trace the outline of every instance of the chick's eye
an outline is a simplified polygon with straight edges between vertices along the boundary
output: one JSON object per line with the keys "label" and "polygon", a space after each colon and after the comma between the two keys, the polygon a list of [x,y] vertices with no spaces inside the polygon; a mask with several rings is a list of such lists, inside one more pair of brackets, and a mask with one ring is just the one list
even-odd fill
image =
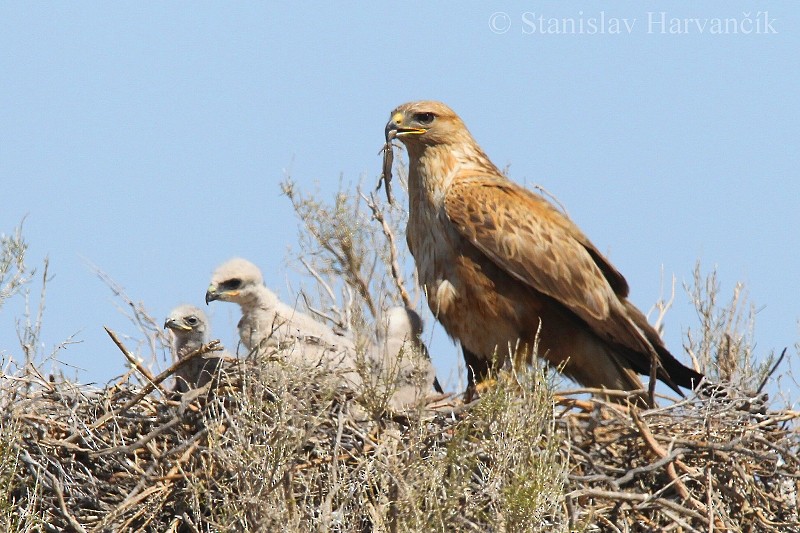
{"label": "chick's eye", "polygon": [[191,326],[197,325],[198,321],[197,317],[194,316],[190,316],[185,319],[187,324]]}
{"label": "chick's eye", "polygon": [[432,123],[435,117],[434,113],[428,112],[421,113],[417,113],[414,118],[418,123],[423,124],[428,124]]}
{"label": "chick's eye", "polygon": [[225,290],[234,290],[238,289],[241,285],[241,280],[237,278],[233,278],[226,281],[222,284],[224,286]]}

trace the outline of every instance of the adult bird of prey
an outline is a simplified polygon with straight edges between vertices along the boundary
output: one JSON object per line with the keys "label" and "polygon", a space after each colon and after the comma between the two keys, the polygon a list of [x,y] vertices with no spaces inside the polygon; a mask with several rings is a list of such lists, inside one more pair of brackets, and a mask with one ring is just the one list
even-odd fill
{"label": "adult bird of prey", "polygon": [[408,156],[409,215],[406,238],[431,310],[451,337],[460,341],[467,367],[470,392],[494,368],[503,367],[508,355],[517,366],[531,362],[533,352],[584,386],[609,389],[636,390],[643,388],[639,375],[652,373],[680,394],[680,387],[697,387],[703,375],[678,362],[640,311],[628,301],[628,283],[573,222],[542,197],[507,179],[482,151],[460,118],[447,106],[434,100],[406,103],[393,110],[385,130],[387,145],[395,137],[405,145]]}
{"label": "adult bird of prey", "polygon": [[[171,330],[173,339],[172,348],[173,359],[177,362],[198,349],[209,341],[209,324],[206,316],[201,309],[191,305],[181,305],[171,311],[164,324],[164,328]],[[210,356],[198,355],[177,370],[174,375],[175,381],[174,392],[185,392],[193,388],[202,387],[211,381],[221,363],[221,358]]]}
{"label": "adult bird of prey", "polygon": [[280,301],[276,295],[264,285],[262,273],[255,264],[240,258],[233,258],[223,264],[214,272],[205,297],[206,303],[217,300],[233,302],[239,305],[243,316],[237,325],[242,345],[250,352],[262,352],[272,355],[278,354],[292,363],[309,367],[322,367],[340,372],[346,385],[357,388],[361,383],[357,370],[357,352],[355,344],[350,338],[337,334],[326,325]]}
{"label": "adult bird of prey", "polygon": [[377,331],[377,349],[381,353],[372,360],[380,367],[372,370],[372,374],[378,378],[381,384],[392,388],[393,392],[389,400],[389,405],[394,409],[401,409],[416,404],[432,392],[444,393],[439,383],[426,346],[422,340],[423,326],[422,319],[414,310],[403,307],[393,307],[386,312],[379,323]]}

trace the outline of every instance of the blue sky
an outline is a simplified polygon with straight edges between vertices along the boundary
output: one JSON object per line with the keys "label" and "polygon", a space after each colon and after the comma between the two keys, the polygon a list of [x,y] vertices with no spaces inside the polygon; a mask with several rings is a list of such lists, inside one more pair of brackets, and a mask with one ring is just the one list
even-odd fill
{"label": "blue sky", "polygon": [[[492,160],[518,182],[542,185],[559,198],[572,217],[630,281],[633,301],[646,311],[661,294],[661,271],[679,281],[677,300],[667,318],[666,342],[682,358],[682,334],[698,320],[679,283],[690,280],[695,261],[718,270],[726,299],[736,281],[744,281],[758,309],[755,336],[759,354],[793,345],[800,337],[800,229],[798,170],[800,6],[792,2],[672,2],[666,8],[643,2],[503,2],[326,3],[300,9],[291,4],[199,2],[73,3],[4,2],[0,8],[0,183],[0,232],[10,233],[24,216],[32,266],[49,256],[52,279],[48,286],[43,340],[45,352],[73,334],[79,342],[58,353],[58,360],[76,369],[80,381],[103,382],[124,371],[123,359],[101,328],[106,325],[124,334],[135,334],[110,291],[88,267],[97,265],[161,320],[177,303],[201,303],[211,270],[231,256],[244,256],[262,267],[272,288],[287,298],[286,249],[297,241],[296,222],[278,184],[288,172],[302,187],[332,194],[343,183],[373,182],[381,171],[378,153],[389,112],[403,101],[438,98],[457,110]],[[18,302],[0,310],[0,352],[18,355],[15,324],[22,308]],[[438,327],[434,336],[434,362],[447,380],[460,356]],[[238,310],[222,303],[210,308],[216,336],[232,343]],[[740,33],[710,34],[714,19],[734,19]],[[606,33],[578,34],[579,23],[598,26],[602,17]],[[626,18],[632,27],[614,35],[610,20]],[[572,20],[577,30],[551,25],[550,18]],[[672,18],[698,20],[670,29]]]}

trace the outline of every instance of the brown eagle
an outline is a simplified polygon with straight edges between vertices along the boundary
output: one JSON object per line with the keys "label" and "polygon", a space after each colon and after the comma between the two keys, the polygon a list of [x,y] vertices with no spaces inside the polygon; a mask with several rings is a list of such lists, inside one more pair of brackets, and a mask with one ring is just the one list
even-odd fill
{"label": "brown eagle", "polygon": [[431,100],[404,104],[393,111],[385,130],[387,143],[397,137],[406,147],[409,160],[409,215],[406,238],[430,307],[449,335],[460,342],[468,370],[469,391],[510,357],[518,365],[530,362],[534,352],[584,386],[610,389],[635,390],[644,388],[638,374],[655,375],[680,394],[680,387],[697,387],[703,375],[681,364],[666,348],[659,336],[640,311],[627,300],[628,283],[573,222],[542,197],[507,179],[480,148],[460,118],[446,105]]}

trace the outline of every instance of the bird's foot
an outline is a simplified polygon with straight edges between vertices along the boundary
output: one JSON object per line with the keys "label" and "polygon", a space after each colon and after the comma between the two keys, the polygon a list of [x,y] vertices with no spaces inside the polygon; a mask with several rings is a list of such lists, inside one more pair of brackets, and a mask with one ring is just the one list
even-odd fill
{"label": "bird's foot", "polygon": [[498,380],[494,378],[487,378],[474,386],[474,391],[475,399],[478,399],[485,394],[487,394],[494,388],[499,384]]}
{"label": "bird's foot", "polygon": [[467,404],[479,399],[498,384],[498,381],[494,378],[487,378],[476,384],[472,383],[469,384],[464,394],[464,403]]}
{"label": "bird's foot", "polygon": [[513,372],[502,370],[498,372],[496,377],[490,377],[483,380],[476,384],[470,384],[464,394],[464,403],[470,403],[482,397],[498,387],[502,387],[504,390],[521,392],[523,388],[519,381]]}

